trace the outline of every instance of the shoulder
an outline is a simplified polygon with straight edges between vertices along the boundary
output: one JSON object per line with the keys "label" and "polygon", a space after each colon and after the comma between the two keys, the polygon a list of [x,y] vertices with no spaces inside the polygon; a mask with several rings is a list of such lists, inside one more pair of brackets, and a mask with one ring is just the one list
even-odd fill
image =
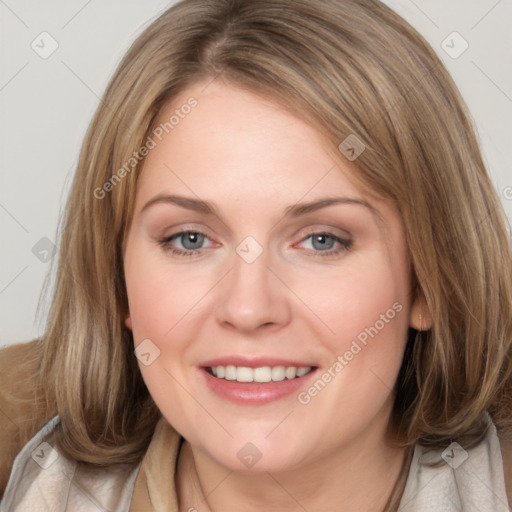
{"label": "shoulder", "polygon": [[66,510],[79,510],[85,512],[96,512],[100,510],[128,510],[135,480],[140,464],[119,464],[108,466],[95,466],[68,458],[55,443],[54,433],[60,419],[57,414],[34,435],[16,457],[8,485],[0,505],[1,510],[11,511],[40,510],[41,503],[44,503],[44,510],[60,510],[64,502],[67,506]]}
{"label": "shoulder", "polygon": [[414,512],[430,510],[477,510],[484,512],[510,511],[512,492],[511,478],[512,472],[512,438],[499,434],[490,415],[486,415],[488,424],[483,438],[476,444],[464,448],[454,441],[447,447],[439,447],[416,445],[405,489],[401,500],[402,510]]}
{"label": "shoulder", "polygon": [[47,407],[43,400],[43,390],[39,387],[37,377],[39,359],[38,340],[9,346],[0,350],[0,430],[2,434],[0,440],[0,497],[3,494],[11,471],[14,459],[21,449],[34,435],[55,413],[51,407]]}

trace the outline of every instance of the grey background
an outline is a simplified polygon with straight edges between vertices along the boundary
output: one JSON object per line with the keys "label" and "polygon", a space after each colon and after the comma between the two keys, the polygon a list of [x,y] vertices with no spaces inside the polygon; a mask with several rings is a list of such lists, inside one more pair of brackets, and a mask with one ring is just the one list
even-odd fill
{"label": "grey background", "polygon": [[[56,0],[52,2],[0,0],[0,248],[0,346],[31,340],[42,333],[47,306],[43,304],[37,317],[36,310],[44,278],[50,267],[51,248],[56,239],[57,223],[77,161],[82,138],[109,78],[124,52],[144,27],[174,2],[159,0],[140,1]],[[385,0],[388,4],[423,34],[442,58],[458,85],[473,115],[488,168],[509,219],[512,220],[512,48],[510,38],[512,19],[512,0]],[[457,35],[450,36],[456,30],[470,46],[456,59],[446,53],[445,48],[453,54],[460,52],[464,43]],[[54,39],[59,47],[44,59],[37,52],[50,51]]]}

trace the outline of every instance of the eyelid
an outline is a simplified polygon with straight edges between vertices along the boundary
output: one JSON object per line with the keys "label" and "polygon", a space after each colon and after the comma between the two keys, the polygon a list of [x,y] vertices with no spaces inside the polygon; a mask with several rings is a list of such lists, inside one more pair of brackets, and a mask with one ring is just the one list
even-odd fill
{"label": "eyelid", "polygon": [[212,231],[208,228],[202,224],[194,223],[176,223],[176,224],[167,226],[162,230],[159,231],[163,234],[156,236],[159,238],[169,238],[178,234],[186,232],[190,232],[199,233],[211,239],[213,239]]}
{"label": "eyelid", "polygon": [[324,233],[350,240],[352,240],[353,236],[350,232],[344,229],[337,227],[329,225],[321,224],[310,226],[299,231],[299,235],[302,239],[313,234]]}

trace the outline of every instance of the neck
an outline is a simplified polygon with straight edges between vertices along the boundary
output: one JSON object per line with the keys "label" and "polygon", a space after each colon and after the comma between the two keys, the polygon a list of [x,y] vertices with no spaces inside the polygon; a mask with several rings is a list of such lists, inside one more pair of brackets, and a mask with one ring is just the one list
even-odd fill
{"label": "neck", "polygon": [[349,445],[312,460],[296,469],[278,472],[240,473],[221,466],[206,454],[191,447],[189,443],[185,442],[180,453],[176,477],[180,512],[198,511],[203,512],[227,512],[243,510],[249,512],[264,510],[286,512],[314,510],[353,512],[374,512],[387,510],[393,490],[400,492],[397,482],[403,487],[405,483],[404,473],[407,450],[393,444],[383,429],[370,428]]}

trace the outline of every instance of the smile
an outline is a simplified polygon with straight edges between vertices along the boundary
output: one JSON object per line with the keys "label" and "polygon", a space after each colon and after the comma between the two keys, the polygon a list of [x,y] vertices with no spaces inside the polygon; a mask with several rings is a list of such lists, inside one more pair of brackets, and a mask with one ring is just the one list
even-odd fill
{"label": "smile", "polygon": [[319,367],[310,363],[306,363],[307,358],[294,361],[270,357],[245,358],[238,356],[228,356],[204,362],[197,367],[208,389],[220,398],[241,405],[261,405],[269,403],[295,395],[311,381],[318,372]]}

